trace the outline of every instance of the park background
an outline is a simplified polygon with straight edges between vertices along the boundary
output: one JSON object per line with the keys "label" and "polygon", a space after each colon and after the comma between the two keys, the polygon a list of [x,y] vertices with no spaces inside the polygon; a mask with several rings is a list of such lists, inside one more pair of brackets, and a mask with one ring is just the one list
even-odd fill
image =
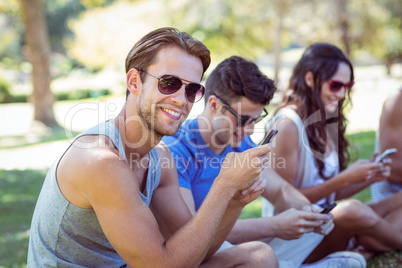
{"label": "park background", "polygon": [[[314,42],[324,41],[336,44],[349,55],[355,67],[355,84],[351,96],[353,105],[348,108],[349,125],[346,131],[354,147],[350,151],[355,158],[369,158],[374,150],[374,141],[382,105],[385,98],[396,92],[402,85],[402,4],[400,0],[205,0],[163,0],[159,1],[97,0],[0,0],[0,267],[25,267],[31,217],[44,178],[51,163],[68,145],[74,135],[83,130],[117,114],[124,102],[125,94],[124,60],[132,45],[146,33],[158,27],[171,26],[187,32],[205,43],[211,51],[212,63],[205,76],[222,60],[232,55],[239,55],[257,63],[265,74],[276,81],[278,91],[268,108],[271,112],[280,101],[293,66],[298,60],[305,47]],[[369,267],[402,267],[402,252],[394,252],[369,260]],[[242,212],[242,217],[260,216],[261,202],[259,198]],[[257,141],[264,137],[263,124],[256,126],[255,133],[252,138]],[[199,114],[203,108],[203,101],[195,104],[189,118]],[[355,197],[363,201],[371,201],[368,189]]]}

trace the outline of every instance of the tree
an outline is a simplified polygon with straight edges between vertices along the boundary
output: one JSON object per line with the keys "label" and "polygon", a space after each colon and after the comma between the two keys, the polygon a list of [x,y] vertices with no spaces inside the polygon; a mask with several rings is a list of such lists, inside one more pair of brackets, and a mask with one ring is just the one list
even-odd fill
{"label": "tree", "polygon": [[44,12],[43,1],[41,0],[19,0],[23,15],[25,28],[26,45],[24,50],[28,59],[32,66],[32,71],[33,93],[31,97],[31,100],[34,106],[34,119],[39,121],[50,127],[59,126],[54,116],[53,105],[55,99],[50,87],[51,78],[49,62],[50,54],[50,49],[49,40]]}

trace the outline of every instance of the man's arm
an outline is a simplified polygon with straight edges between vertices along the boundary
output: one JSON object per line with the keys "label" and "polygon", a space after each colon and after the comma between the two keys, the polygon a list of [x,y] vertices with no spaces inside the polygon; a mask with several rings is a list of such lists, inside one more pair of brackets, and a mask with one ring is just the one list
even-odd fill
{"label": "man's arm", "polygon": [[[257,179],[262,169],[261,162],[255,163],[244,170],[233,168],[234,156],[243,159],[254,159],[263,154],[269,152],[269,147],[256,148],[246,153],[228,155],[229,160],[201,207],[194,217],[173,234],[166,238],[167,228],[164,229],[165,236],[160,232],[157,220],[150,209],[142,201],[139,194],[139,185],[135,174],[117,152],[106,145],[100,145],[96,148],[86,148],[74,146],[67,152],[60,163],[57,175],[59,183],[64,195],[67,191],[74,194],[64,196],[74,196],[72,203],[86,209],[94,209],[104,233],[117,252],[130,267],[194,267],[199,265],[207,254],[225,212],[232,198],[238,190],[246,189]],[[92,145],[102,139],[109,140],[101,136],[87,136],[88,144]],[[189,219],[189,210],[183,210],[179,222],[182,223]],[[160,187],[166,187],[166,191],[171,188],[168,182]],[[174,219],[165,219],[175,222],[171,225],[178,228]],[[169,197],[173,197],[169,192],[165,192]]]}
{"label": "man's arm", "polygon": [[379,135],[380,149],[382,153],[385,149],[393,148],[397,148],[398,151],[392,157],[391,170],[391,174],[388,180],[391,181],[402,183],[402,141],[401,137],[402,133],[402,90],[399,90],[397,95],[389,98],[385,102],[382,111],[380,120]]}
{"label": "man's arm", "polygon": [[[169,161],[172,165],[166,165],[161,174],[163,181],[155,192],[150,207],[156,217],[160,228],[166,239],[173,235],[178,230],[196,214],[195,207],[191,191],[186,188],[180,187],[180,191],[178,185],[177,170],[172,156],[166,146],[161,144],[158,151],[161,158],[164,159],[170,159]],[[244,205],[241,204],[232,199],[228,206],[209,250],[205,258],[206,259],[213,255],[225,240],[227,236],[241,212]]]}
{"label": "man's arm", "polygon": [[280,176],[271,168],[267,168],[262,172],[262,176],[265,178],[267,182],[264,193],[262,195],[269,201],[270,201],[278,212],[282,212],[290,208],[293,208],[301,210],[303,207],[311,205],[310,201],[299,191]]}
{"label": "man's arm", "polygon": [[267,182],[262,196],[269,200],[280,213],[277,216],[262,218],[242,219],[238,220],[228,238],[228,241],[235,243],[240,243],[248,241],[259,240],[269,237],[278,237],[286,240],[299,238],[305,233],[312,232],[324,223],[332,220],[326,215],[318,214],[320,209],[311,207],[311,204],[305,196],[283,179],[274,171],[267,167],[262,173],[263,177]]}

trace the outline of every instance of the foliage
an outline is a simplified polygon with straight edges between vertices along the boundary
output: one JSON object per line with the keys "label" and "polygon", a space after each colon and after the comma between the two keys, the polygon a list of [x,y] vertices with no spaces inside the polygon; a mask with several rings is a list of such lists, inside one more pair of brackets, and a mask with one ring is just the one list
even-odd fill
{"label": "foliage", "polygon": [[[201,1],[193,2],[188,0],[183,2],[181,6],[177,8],[177,16],[170,17],[171,24],[193,35],[204,42],[209,49],[213,52],[211,56],[216,57],[216,61],[219,61],[234,54],[242,56],[252,60],[268,50],[271,46],[271,41],[269,29],[272,28],[273,22],[275,18],[275,11],[268,1],[241,1],[236,0],[218,1]],[[182,21],[188,21],[184,26]]]}
{"label": "foliage", "polygon": [[[75,35],[74,39],[70,39],[65,43],[68,48],[68,55],[82,64],[87,68],[93,71],[97,71],[105,67],[117,67],[122,68],[126,55],[137,40],[150,31],[158,27],[166,26],[162,20],[163,16],[159,14],[163,10],[157,1],[148,1],[135,4],[124,2],[117,2],[116,4],[100,9],[93,9],[88,11],[77,19],[70,21],[68,25]],[[161,18],[160,20],[154,18]]]}
{"label": "foliage", "polygon": [[[81,89],[65,91],[58,91],[54,92],[55,97],[57,101],[73,100],[94,99],[105,96],[109,96],[113,94],[110,89]],[[29,98],[28,93],[16,94],[10,94],[7,90],[3,92],[2,83],[0,79],[0,103],[14,103],[27,102]]]}
{"label": "foliage", "polygon": [[10,85],[8,81],[1,77],[0,78],[0,103],[5,103],[10,101],[12,97],[11,98],[10,89]]}
{"label": "foliage", "polygon": [[71,0],[53,0],[51,1],[45,1],[46,18],[47,22],[49,37],[52,49],[55,53],[56,51],[64,53],[64,40],[73,34],[67,26],[67,21],[72,17],[76,16],[86,9],[81,3],[81,1]]}
{"label": "foliage", "polygon": [[15,65],[22,60],[21,50],[22,34],[22,25],[19,17],[10,13],[0,13],[0,33],[1,31],[0,40],[0,59],[5,59],[9,62],[12,62],[11,66]]}

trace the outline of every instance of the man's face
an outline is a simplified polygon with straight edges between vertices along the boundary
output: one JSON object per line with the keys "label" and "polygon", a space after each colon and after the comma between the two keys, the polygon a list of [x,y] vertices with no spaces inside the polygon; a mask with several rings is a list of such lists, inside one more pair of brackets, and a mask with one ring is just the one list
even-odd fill
{"label": "man's face", "polygon": [[[185,85],[184,83],[178,91],[170,95],[164,95],[158,89],[158,79],[146,74],[140,94],[138,109],[138,113],[151,131],[160,136],[169,135],[174,135],[180,126],[186,119],[193,105],[186,97],[185,92]],[[158,78],[167,74],[177,76],[186,84],[191,82],[200,83],[203,71],[203,67],[200,58],[188,54],[184,51],[176,47],[168,47],[161,50],[158,54],[156,63],[150,66],[146,72]]]}
{"label": "man's face", "polygon": [[[212,127],[213,131],[212,142],[215,142],[217,146],[224,146],[239,147],[245,136],[253,134],[254,130],[255,123],[253,121],[252,123],[242,127],[238,125],[238,120],[235,115],[230,112],[223,106],[221,102],[217,99],[217,112],[214,116],[212,120]],[[264,108],[264,105],[250,101],[250,100],[242,96],[239,101],[235,102],[227,102],[233,110],[240,116],[249,116],[253,118],[260,116]]]}

